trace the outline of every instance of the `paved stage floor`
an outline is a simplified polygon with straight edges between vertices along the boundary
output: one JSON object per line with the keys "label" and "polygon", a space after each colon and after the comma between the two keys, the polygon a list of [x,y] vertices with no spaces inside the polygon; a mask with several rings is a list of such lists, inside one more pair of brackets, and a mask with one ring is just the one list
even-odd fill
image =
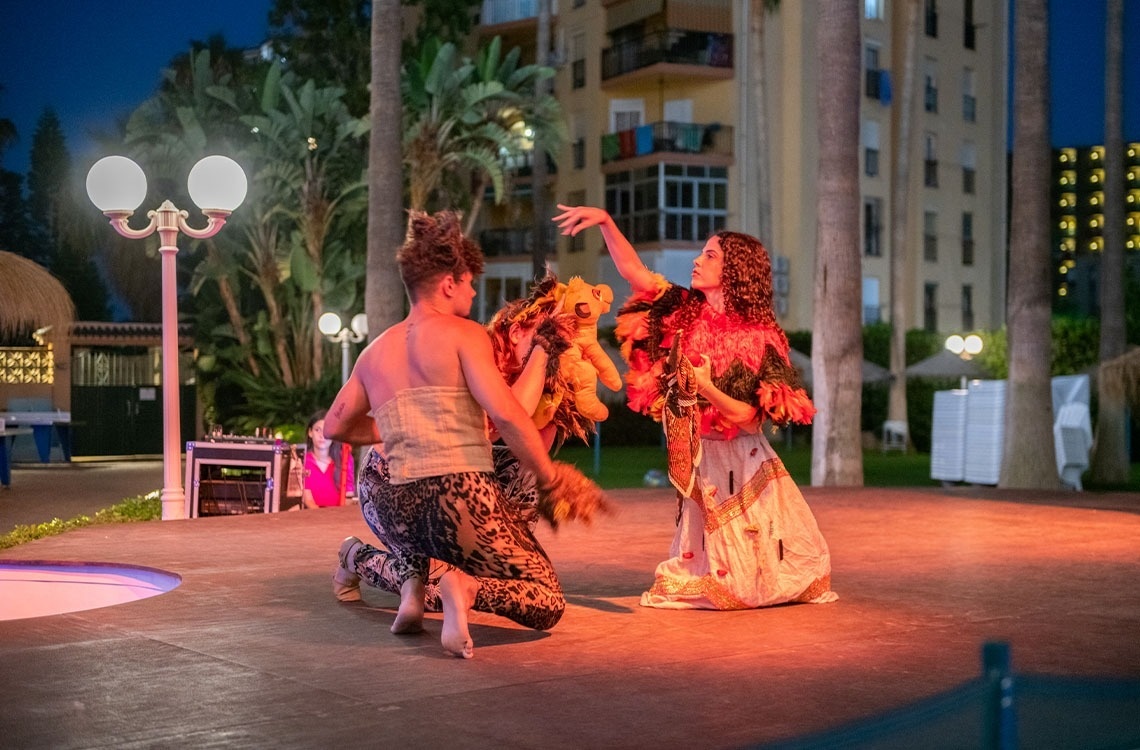
{"label": "paved stage floor", "polygon": [[[551,633],[535,633],[493,616],[472,613],[475,658],[465,662],[445,655],[439,644],[439,615],[430,615],[425,635],[392,636],[395,597],[367,589],[363,603],[339,604],[332,598],[329,582],[340,540],[369,533],[356,508],[89,527],[0,552],[0,560],[116,562],[157,568],[183,576],[174,591],[140,601],[75,613],[0,622],[0,745],[23,748],[174,747],[723,748],[770,743],[837,727],[950,689],[979,675],[982,643],[1008,640],[1016,672],[1140,679],[1140,496],[1124,494],[1030,493],[971,488],[917,490],[804,488],[831,549],[837,603],[734,612],[666,611],[638,607],[638,597],[668,549],[676,505],[669,490],[623,490],[610,493],[617,512],[592,526],[540,531],[567,593],[568,611]],[[976,747],[969,737],[946,746]]]}

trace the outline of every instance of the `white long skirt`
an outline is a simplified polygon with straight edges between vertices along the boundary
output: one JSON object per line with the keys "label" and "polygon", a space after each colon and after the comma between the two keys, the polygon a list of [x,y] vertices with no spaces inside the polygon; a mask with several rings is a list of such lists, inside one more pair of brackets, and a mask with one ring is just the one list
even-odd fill
{"label": "white long skirt", "polygon": [[830,556],[828,547],[804,498],[763,435],[741,435],[731,441],[702,440],[703,455],[692,494],[681,500],[680,516],[671,549],[671,557],[657,566],[654,583],[641,597],[642,606],[662,608],[746,609],[792,602],[829,602],[838,598],[830,589]]}

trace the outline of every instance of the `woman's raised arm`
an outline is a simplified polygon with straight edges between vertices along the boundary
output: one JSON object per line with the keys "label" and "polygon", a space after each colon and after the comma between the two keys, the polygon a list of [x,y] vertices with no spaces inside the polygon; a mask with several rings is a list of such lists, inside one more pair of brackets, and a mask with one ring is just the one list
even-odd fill
{"label": "woman's raised arm", "polygon": [[655,288],[655,280],[653,274],[647,269],[634,248],[618,228],[610,215],[604,210],[596,207],[582,206],[573,207],[559,204],[558,208],[564,212],[552,218],[560,228],[563,235],[575,236],[585,229],[597,225],[601,231],[608,250],[620,275],[630,284],[634,293],[650,291]]}

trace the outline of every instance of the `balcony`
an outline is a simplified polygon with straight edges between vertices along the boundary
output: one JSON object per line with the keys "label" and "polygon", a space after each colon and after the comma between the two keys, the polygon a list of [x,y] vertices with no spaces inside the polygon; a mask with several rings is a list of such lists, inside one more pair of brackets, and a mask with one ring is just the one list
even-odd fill
{"label": "balcony", "polygon": [[716,123],[702,124],[698,123],[658,122],[601,136],[602,164],[621,161],[638,157],[665,154],[697,154],[728,158],[713,160],[727,166],[731,161],[733,150],[733,128]]}
{"label": "balcony", "polygon": [[[486,258],[501,258],[515,256],[531,256],[534,244],[534,228],[493,228],[480,231],[478,237],[480,246]],[[552,222],[544,233],[548,235],[544,239],[546,247],[550,249],[547,254],[551,254],[556,245],[557,235],[556,228]]]}
{"label": "balcony", "polygon": [[[521,21],[532,21],[537,19],[538,11],[538,0],[483,0],[481,11],[479,17],[479,25],[488,26],[513,23]],[[550,0],[552,16],[557,16],[558,0]]]}
{"label": "balcony", "polygon": [[687,31],[673,29],[616,44],[602,53],[602,84],[620,76],[636,75],[657,75],[670,69],[673,74],[686,77],[731,78],[733,66],[733,36],[729,34]]}
{"label": "balcony", "polygon": [[[507,155],[501,156],[500,161],[506,174],[517,180],[531,178],[533,174],[534,162],[534,150],[530,149]],[[557,163],[546,153],[546,164],[548,176],[555,175],[558,170]]]}

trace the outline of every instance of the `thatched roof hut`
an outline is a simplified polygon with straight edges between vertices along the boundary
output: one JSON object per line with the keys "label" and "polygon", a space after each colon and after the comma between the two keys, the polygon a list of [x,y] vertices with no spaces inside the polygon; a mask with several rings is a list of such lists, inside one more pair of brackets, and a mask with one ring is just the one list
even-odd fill
{"label": "thatched roof hut", "polygon": [[0,338],[24,334],[50,326],[58,333],[63,334],[75,318],[75,308],[70,296],[62,283],[43,267],[24,257],[5,251],[0,251]]}
{"label": "thatched roof hut", "polygon": [[1099,370],[1099,377],[1103,379],[1104,386],[1108,392],[1135,406],[1140,404],[1140,347],[1137,347],[1111,360],[1101,363]]}

